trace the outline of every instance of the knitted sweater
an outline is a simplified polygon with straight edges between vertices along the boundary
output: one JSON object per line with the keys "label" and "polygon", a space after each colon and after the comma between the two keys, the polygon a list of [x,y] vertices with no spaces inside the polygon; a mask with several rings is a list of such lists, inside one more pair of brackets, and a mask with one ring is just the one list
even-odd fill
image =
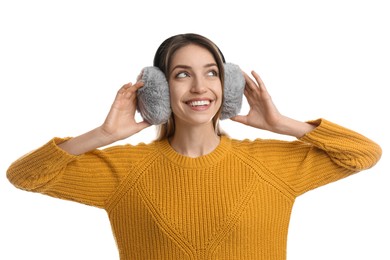
{"label": "knitted sweater", "polygon": [[286,258],[287,235],[290,216],[295,198],[305,192],[371,167],[378,161],[381,155],[381,148],[374,142],[361,135],[323,119],[311,122],[317,125],[316,129],[295,141],[263,140],[234,140],[222,135],[219,146],[212,153],[196,158],[183,156],[174,151],[167,140],[135,145],[119,145],[96,150],[77,156],[69,155],[56,145],[65,139],[54,138],[46,144],[16,161],[8,168],[7,175],[12,183],[19,188],[103,208],[108,214],[119,251],[120,259],[182,259],[209,259],[282,260]]}

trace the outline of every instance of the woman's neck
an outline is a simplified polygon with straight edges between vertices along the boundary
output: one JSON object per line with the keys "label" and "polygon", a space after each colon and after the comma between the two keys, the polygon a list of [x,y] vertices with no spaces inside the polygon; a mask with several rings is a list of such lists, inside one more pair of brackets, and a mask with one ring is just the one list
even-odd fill
{"label": "woman's neck", "polygon": [[220,137],[216,133],[212,124],[205,125],[194,127],[176,127],[175,134],[171,137],[169,141],[172,148],[177,152],[185,156],[191,157],[195,158],[200,156],[205,155],[215,150],[215,148],[219,145],[220,141]]}

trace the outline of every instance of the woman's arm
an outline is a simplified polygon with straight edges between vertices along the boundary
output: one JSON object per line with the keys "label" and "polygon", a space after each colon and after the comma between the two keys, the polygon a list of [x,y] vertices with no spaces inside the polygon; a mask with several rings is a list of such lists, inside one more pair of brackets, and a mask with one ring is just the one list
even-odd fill
{"label": "woman's arm", "polygon": [[[271,131],[275,133],[293,136],[300,140],[292,142],[276,141],[264,142],[264,145],[250,152],[256,157],[264,159],[264,164],[278,177],[290,186],[296,196],[309,190],[340,179],[373,166],[379,161],[382,153],[381,147],[373,141],[358,133],[323,119],[306,122],[301,122],[287,117],[279,113],[257,72],[252,72],[256,82],[245,73],[246,84],[244,93],[250,106],[250,112],[245,116],[235,116],[232,120],[261,129]],[[264,154],[268,150],[272,150],[272,154]]]}
{"label": "woman's arm", "polygon": [[70,154],[79,155],[97,148],[105,146],[115,142],[129,137],[151,125],[145,121],[139,122],[135,122],[136,102],[136,91],[144,85],[143,81],[139,81],[135,84],[129,83],[121,87],[117,94],[106,119],[102,125],[86,133],[68,140],[58,145],[63,150]]}
{"label": "woman's arm", "polygon": [[100,207],[104,207],[105,202],[131,168],[132,162],[138,160],[140,155],[138,149],[127,146],[110,147],[102,150],[96,148],[108,145],[118,140],[124,139],[150,125],[146,122],[137,123],[134,118],[136,109],[136,90],[144,85],[138,81],[134,86],[130,83],[123,86],[118,92],[104,123],[93,130],[73,138],[54,138],[39,148],[23,156],[11,164],[7,171],[7,177],[12,184],[21,189],[47,194],[51,196],[80,202]]}

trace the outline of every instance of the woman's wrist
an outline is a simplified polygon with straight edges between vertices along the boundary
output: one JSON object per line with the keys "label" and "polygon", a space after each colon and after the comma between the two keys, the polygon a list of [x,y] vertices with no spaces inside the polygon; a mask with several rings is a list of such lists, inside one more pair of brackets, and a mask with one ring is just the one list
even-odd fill
{"label": "woman's wrist", "polygon": [[283,117],[280,121],[274,132],[285,135],[293,136],[297,138],[300,138],[311,131],[315,129],[315,125],[310,124],[306,122],[299,121],[288,117]]}
{"label": "woman's wrist", "polygon": [[101,127],[98,127],[90,131],[81,135],[70,139],[58,145],[62,149],[70,154],[79,155],[93,150],[110,144],[114,142],[111,136],[107,134],[103,131]]}

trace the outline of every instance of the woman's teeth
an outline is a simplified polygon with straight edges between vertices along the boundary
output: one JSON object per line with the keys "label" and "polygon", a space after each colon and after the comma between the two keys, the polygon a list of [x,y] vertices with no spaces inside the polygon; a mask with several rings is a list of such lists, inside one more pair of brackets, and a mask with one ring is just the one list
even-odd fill
{"label": "woman's teeth", "polygon": [[210,104],[210,101],[208,100],[203,100],[199,101],[193,101],[189,102],[189,105],[193,107],[198,106],[205,106]]}

